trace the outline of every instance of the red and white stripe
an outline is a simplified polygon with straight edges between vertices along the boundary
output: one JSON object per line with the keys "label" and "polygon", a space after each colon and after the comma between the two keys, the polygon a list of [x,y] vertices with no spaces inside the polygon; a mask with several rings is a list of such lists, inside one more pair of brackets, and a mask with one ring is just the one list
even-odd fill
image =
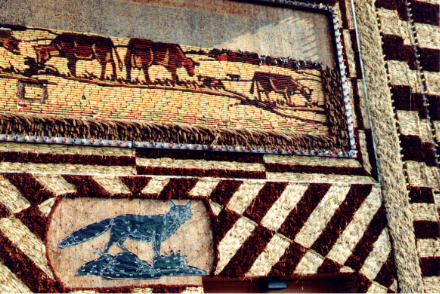
{"label": "red and white stripe", "polygon": [[[411,95],[417,95],[421,98],[421,93],[425,92],[431,106],[423,103],[422,109],[397,109],[396,112],[401,134],[413,138],[419,138],[420,142],[426,146],[435,145],[439,148],[440,130],[439,118],[440,92],[440,72],[434,66],[439,60],[427,60],[426,51],[433,56],[440,54],[440,40],[437,36],[440,32],[440,23],[438,15],[440,8],[440,2],[433,0],[409,0],[407,7],[404,1],[400,10],[395,10],[384,7],[378,7],[377,10],[383,34],[397,36],[403,39],[403,43],[411,48],[416,47],[419,54],[407,57],[417,60],[422,64],[430,63],[428,68],[419,67],[410,69],[407,61],[389,59],[387,63],[391,71],[390,80],[392,86],[410,86]],[[407,181],[411,199],[410,206],[414,222],[418,254],[425,288],[425,292],[440,292],[440,276],[438,269],[440,258],[435,246],[439,247],[436,240],[440,237],[439,214],[440,203],[434,192],[440,188],[440,182],[438,166],[423,158],[432,158],[433,154],[432,147],[418,151],[418,160],[408,159],[414,151],[407,150],[403,145],[402,151],[404,162],[404,169],[408,176]],[[427,109],[430,113],[430,120],[422,116],[419,112],[426,112]],[[406,19],[407,8],[409,12],[409,19]],[[421,189],[421,193],[412,192]],[[397,100],[403,97],[393,97]],[[436,17],[436,22],[431,17]]]}

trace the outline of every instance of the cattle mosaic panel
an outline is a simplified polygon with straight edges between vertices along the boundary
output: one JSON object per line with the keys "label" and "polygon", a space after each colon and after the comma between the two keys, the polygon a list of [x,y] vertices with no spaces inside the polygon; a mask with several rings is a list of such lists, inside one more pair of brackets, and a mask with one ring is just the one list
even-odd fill
{"label": "cattle mosaic panel", "polygon": [[[333,8],[322,5],[296,3],[278,7],[237,2],[226,13],[220,14],[206,5],[190,11],[191,1],[178,8],[153,2],[146,5],[154,18],[148,18],[150,37],[146,39],[111,37],[41,28],[2,24],[0,32],[0,75],[1,139],[6,140],[105,145],[117,144],[124,146],[226,150],[315,155],[356,156],[349,97],[346,91],[344,66],[340,66],[342,55]],[[177,13],[178,18],[166,17]]]}

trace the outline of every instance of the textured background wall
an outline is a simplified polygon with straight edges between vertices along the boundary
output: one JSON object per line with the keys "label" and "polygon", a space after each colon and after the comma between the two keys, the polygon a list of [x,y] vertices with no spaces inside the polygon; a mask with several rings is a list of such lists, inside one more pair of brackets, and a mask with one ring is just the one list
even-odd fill
{"label": "textured background wall", "polygon": [[[339,16],[347,70],[355,118],[355,131],[360,152],[358,159],[348,159],[187,151],[172,151],[148,149],[100,148],[56,145],[0,143],[0,170],[19,173],[2,175],[0,194],[0,240],[7,250],[0,258],[0,279],[5,291],[19,290],[46,291],[62,289],[52,277],[45,258],[43,243],[45,233],[42,229],[55,197],[71,193],[94,193],[103,197],[120,193],[121,187],[135,195],[149,194],[170,197],[170,191],[178,190],[181,198],[200,197],[209,198],[212,211],[218,218],[219,229],[215,238],[219,249],[217,274],[224,276],[252,277],[270,274],[292,277],[325,273],[356,272],[362,291],[440,291],[438,239],[440,235],[438,217],[439,189],[438,166],[431,148],[439,141],[434,135],[439,132],[439,69],[431,64],[438,64],[440,45],[433,37],[438,30],[438,5],[431,0],[410,2],[410,11],[404,1],[355,1],[364,60],[376,133],[372,134],[368,116],[350,1],[320,1],[334,5]],[[115,36],[149,38],[148,21],[142,14],[142,3],[119,1],[0,1],[0,23],[15,24],[96,33]],[[374,135],[378,146],[381,186],[377,185],[376,163],[372,148]],[[121,175],[123,178],[108,176],[108,181],[83,175]],[[190,180],[172,178],[168,176],[191,176]],[[386,106],[373,109],[387,97]],[[49,176],[27,172],[65,174]],[[87,188],[83,183],[84,179],[94,184]],[[380,190],[388,194],[383,202]],[[228,7],[218,6],[219,11]]]}

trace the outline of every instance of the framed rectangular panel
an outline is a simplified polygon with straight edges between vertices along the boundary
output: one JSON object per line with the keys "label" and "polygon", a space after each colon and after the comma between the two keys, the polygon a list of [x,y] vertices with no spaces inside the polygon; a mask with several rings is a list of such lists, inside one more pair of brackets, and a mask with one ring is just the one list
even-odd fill
{"label": "framed rectangular panel", "polygon": [[166,1],[150,1],[137,7],[142,26],[133,28],[133,35],[140,29],[144,38],[125,38],[64,31],[53,29],[2,24],[0,34],[0,88],[3,92],[0,98],[0,134],[0,140],[76,144],[216,150],[311,155],[356,157],[352,117],[342,57],[342,48],[334,9],[330,6],[287,1],[276,5],[263,1],[256,3],[205,0],[196,2],[186,1],[176,4]]}

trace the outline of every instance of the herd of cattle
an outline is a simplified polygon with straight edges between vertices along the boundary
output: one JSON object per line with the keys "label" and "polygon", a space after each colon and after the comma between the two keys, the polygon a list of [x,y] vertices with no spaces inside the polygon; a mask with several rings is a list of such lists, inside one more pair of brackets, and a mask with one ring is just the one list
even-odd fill
{"label": "herd of cattle", "polygon": [[[95,59],[101,64],[101,79],[104,78],[107,63],[111,63],[113,72],[112,78],[116,78],[116,68],[114,56],[117,58],[119,68],[122,69],[122,63],[115,46],[110,38],[98,36],[88,36],[71,33],[64,33],[59,35],[48,45],[38,45],[34,47],[38,64],[43,64],[54,56],[63,57],[68,60],[68,67],[70,72],[74,77],[76,74],[76,64],[77,60],[91,60]],[[176,44],[164,43],[160,43],[142,39],[132,38],[129,42],[124,62],[127,74],[127,79],[131,80],[131,68],[143,69],[146,81],[151,81],[148,72],[149,67],[153,65],[162,65],[171,73],[173,81],[177,81],[178,77],[176,72],[177,68],[184,67],[190,76],[194,76],[194,69],[199,63],[186,56],[180,46]]]}
{"label": "herd of cattle", "polygon": [[[72,76],[76,76],[76,64],[78,60],[97,60],[101,66],[101,79],[104,79],[107,64],[110,63],[112,67],[112,78],[117,79],[115,57],[118,63],[119,69],[122,70],[123,65],[113,42],[109,37],[90,36],[72,33],[63,33],[58,35],[47,45],[37,45],[33,47],[36,54],[36,61],[39,66],[43,66],[51,57],[62,57],[67,59],[67,66]],[[178,81],[177,69],[183,67],[191,77],[195,75],[195,67],[201,64],[186,56],[178,44],[155,42],[143,39],[131,38],[128,44],[124,62],[126,70],[127,80],[131,80],[131,72],[132,68],[143,70],[146,82],[151,82],[148,71],[152,65],[159,65],[165,67],[171,74],[173,81]],[[311,95],[313,90],[301,84],[290,76],[263,72],[254,72],[250,93],[253,94],[256,88],[258,99],[262,102],[261,93],[265,93],[268,102],[275,103],[269,96],[270,92],[282,94],[288,106],[295,106],[291,96],[295,94],[301,94],[306,100],[306,106],[313,106]],[[0,30],[0,45],[14,54],[20,54],[19,44],[20,40],[14,37],[9,30]],[[235,76],[231,80],[240,79]]]}
{"label": "herd of cattle", "polygon": [[[94,36],[90,36],[72,33],[63,33],[58,35],[47,45],[37,45],[33,47],[35,51],[37,64],[43,65],[52,57],[63,57],[67,59],[67,65],[71,75],[76,76],[76,64],[78,60],[97,60],[101,66],[101,79],[103,79],[105,74],[107,64],[110,63],[113,71],[112,78],[117,78],[116,69],[115,56],[121,71],[123,65],[115,46],[112,40],[108,37]],[[151,65],[163,65],[171,74],[173,81],[177,81],[178,77],[176,72],[177,68],[184,67],[190,76],[194,76],[194,69],[199,63],[186,56],[180,46],[176,44],[155,42],[148,40],[132,38],[129,42],[124,62],[125,64],[128,81],[131,77],[131,68],[143,69],[146,81],[150,81],[148,70]],[[18,47],[20,40],[11,35],[11,30],[0,30],[0,45],[15,54],[21,54]]]}

